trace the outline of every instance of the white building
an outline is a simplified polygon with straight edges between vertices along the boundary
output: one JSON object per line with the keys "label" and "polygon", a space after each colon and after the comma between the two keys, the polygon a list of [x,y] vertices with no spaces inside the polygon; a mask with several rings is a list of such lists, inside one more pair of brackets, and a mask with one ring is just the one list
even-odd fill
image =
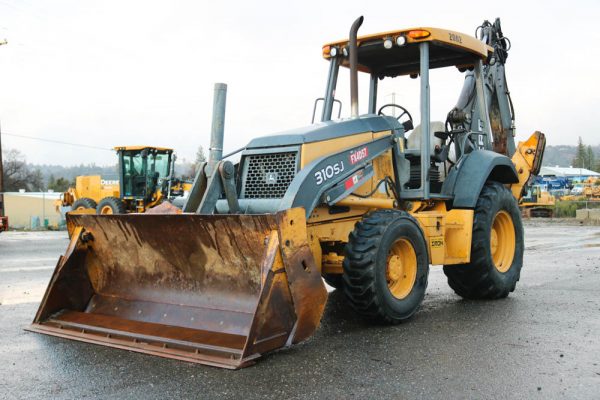
{"label": "white building", "polygon": [[58,227],[61,222],[61,215],[56,209],[56,201],[60,199],[60,193],[48,192],[4,192],[4,200],[5,214],[9,219],[9,227],[15,229],[31,229],[47,227]]}
{"label": "white building", "polygon": [[561,167],[547,167],[545,166],[541,168],[539,175],[542,176],[552,176],[569,178],[576,177],[600,177],[600,173],[595,172],[585,168]]}

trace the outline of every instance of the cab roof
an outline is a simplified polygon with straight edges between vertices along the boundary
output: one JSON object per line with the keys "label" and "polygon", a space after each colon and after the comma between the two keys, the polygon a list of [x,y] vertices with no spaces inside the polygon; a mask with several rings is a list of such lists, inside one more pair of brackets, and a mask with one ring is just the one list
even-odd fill
{"label": "cab roof", "polygon": [[116,151],[140,151],[146,149],[152,149],[156,150],[160,152],[171,152],[174,150],[170,148],[159,147],[153,146],[118,146],[113,148]]}
{"label": "cab roof", "polygon": [[[418,43],[426,42],[430,44],[429,59],[430,69],[451,66],[462,68],[472,67],[477,61],[481,60],[485,63],[494,49],[472,36],[462,33],[443,29],[428,27],[413,28],[379,33],[358,37],[358,69],[363,72],[375,74],[381,78],[402,75],[419,74],[420,55]],[[343,50],[348,47],[348,39],[328,43],[323,46],[323,58],[332,59],[331,50],[336,47],[337,57],[342,57]],[[349,67],[348,57],[343,57],[341,66]],[[396,41],[400,37],[404,38],[405,44],[399,46]],[[384,46],[384,42],[389,39],[392,45],[389,49]]]}

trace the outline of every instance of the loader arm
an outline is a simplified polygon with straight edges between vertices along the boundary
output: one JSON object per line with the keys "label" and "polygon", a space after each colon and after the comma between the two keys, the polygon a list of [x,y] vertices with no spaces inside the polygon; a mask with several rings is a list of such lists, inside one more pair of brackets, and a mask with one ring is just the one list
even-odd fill
{"label": "loader arm", "polygon": [[[401,131],[374,141],[328,156],[316,159],[298,173],[292,182],[280,206],[280,210],[298,207],[304,207],[308,219],[316,206],[322,203],[334,204],[334,200],[339,201],[350,195],[363,182],[363,178],[369,175],[368,168],[376,158],[391,148],[396,138],[401,137]],[[327,195],[332,188],[342,185],[344,189],[334,198]],[[327,172],[330,168],[333,174],[332,178],[328,178]],[[366,155],[357,162],[357,154]],[[340,173],[336,174],[339,167]]]}

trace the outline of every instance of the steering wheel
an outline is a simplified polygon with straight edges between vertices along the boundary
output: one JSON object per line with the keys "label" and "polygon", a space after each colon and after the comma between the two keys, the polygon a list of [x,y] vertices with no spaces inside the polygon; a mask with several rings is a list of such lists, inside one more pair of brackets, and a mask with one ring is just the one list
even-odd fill
{"label": "steering wheel", "polygon": [[387,116],[387,114],[383,113],[384,108],[392,107],[400,109],[402,111],[399,116],[395,117],[399,122],[401,118],[405,115],[408,117],[407,121],[411,121],[410,122],[412,126],[413,120],[413,119],[411,115],[408,111],[408,110],[401,106],[393,103],[389,103],[382,106],[380,108],[378,112],[378,115],[383,116]]}

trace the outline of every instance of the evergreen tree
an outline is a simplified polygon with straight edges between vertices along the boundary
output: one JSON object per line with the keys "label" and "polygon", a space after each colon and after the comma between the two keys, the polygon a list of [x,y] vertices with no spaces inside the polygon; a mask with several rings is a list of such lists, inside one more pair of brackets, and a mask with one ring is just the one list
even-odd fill
{"label": "evergreen tree", "polygon": [[56,180],[53,174],[50,174],[50,175],[48,179],[47,188],[50,189],[54,189],[54,187],[56,184]]}
{"label": "evergreen tree", "polygon": [[71,186],[75,186],[74,182],[71,182],[67,179],[63,177],[60,177],[57,179],[54,178],[54,175],[51,175],[48,181],[47,189],[51,189],[55,192],[64,192]]}
{"label": "evergreen tree", "polygon": [[587,169],[594,170],[596,166],[596,162],[595,155],[591,146],[589,145],[587,146],[586,157],[586,162],[585,164]]}
{"label": "evergreen tree", "polygon": [[575,168],[584,168],[588,166],[586,162],[587,160],[587,150],[585,145],[584,145],[581,136],[580,138],[579,136],[578,141],[577,149],[575,157],[572,162],[572,166]]}

